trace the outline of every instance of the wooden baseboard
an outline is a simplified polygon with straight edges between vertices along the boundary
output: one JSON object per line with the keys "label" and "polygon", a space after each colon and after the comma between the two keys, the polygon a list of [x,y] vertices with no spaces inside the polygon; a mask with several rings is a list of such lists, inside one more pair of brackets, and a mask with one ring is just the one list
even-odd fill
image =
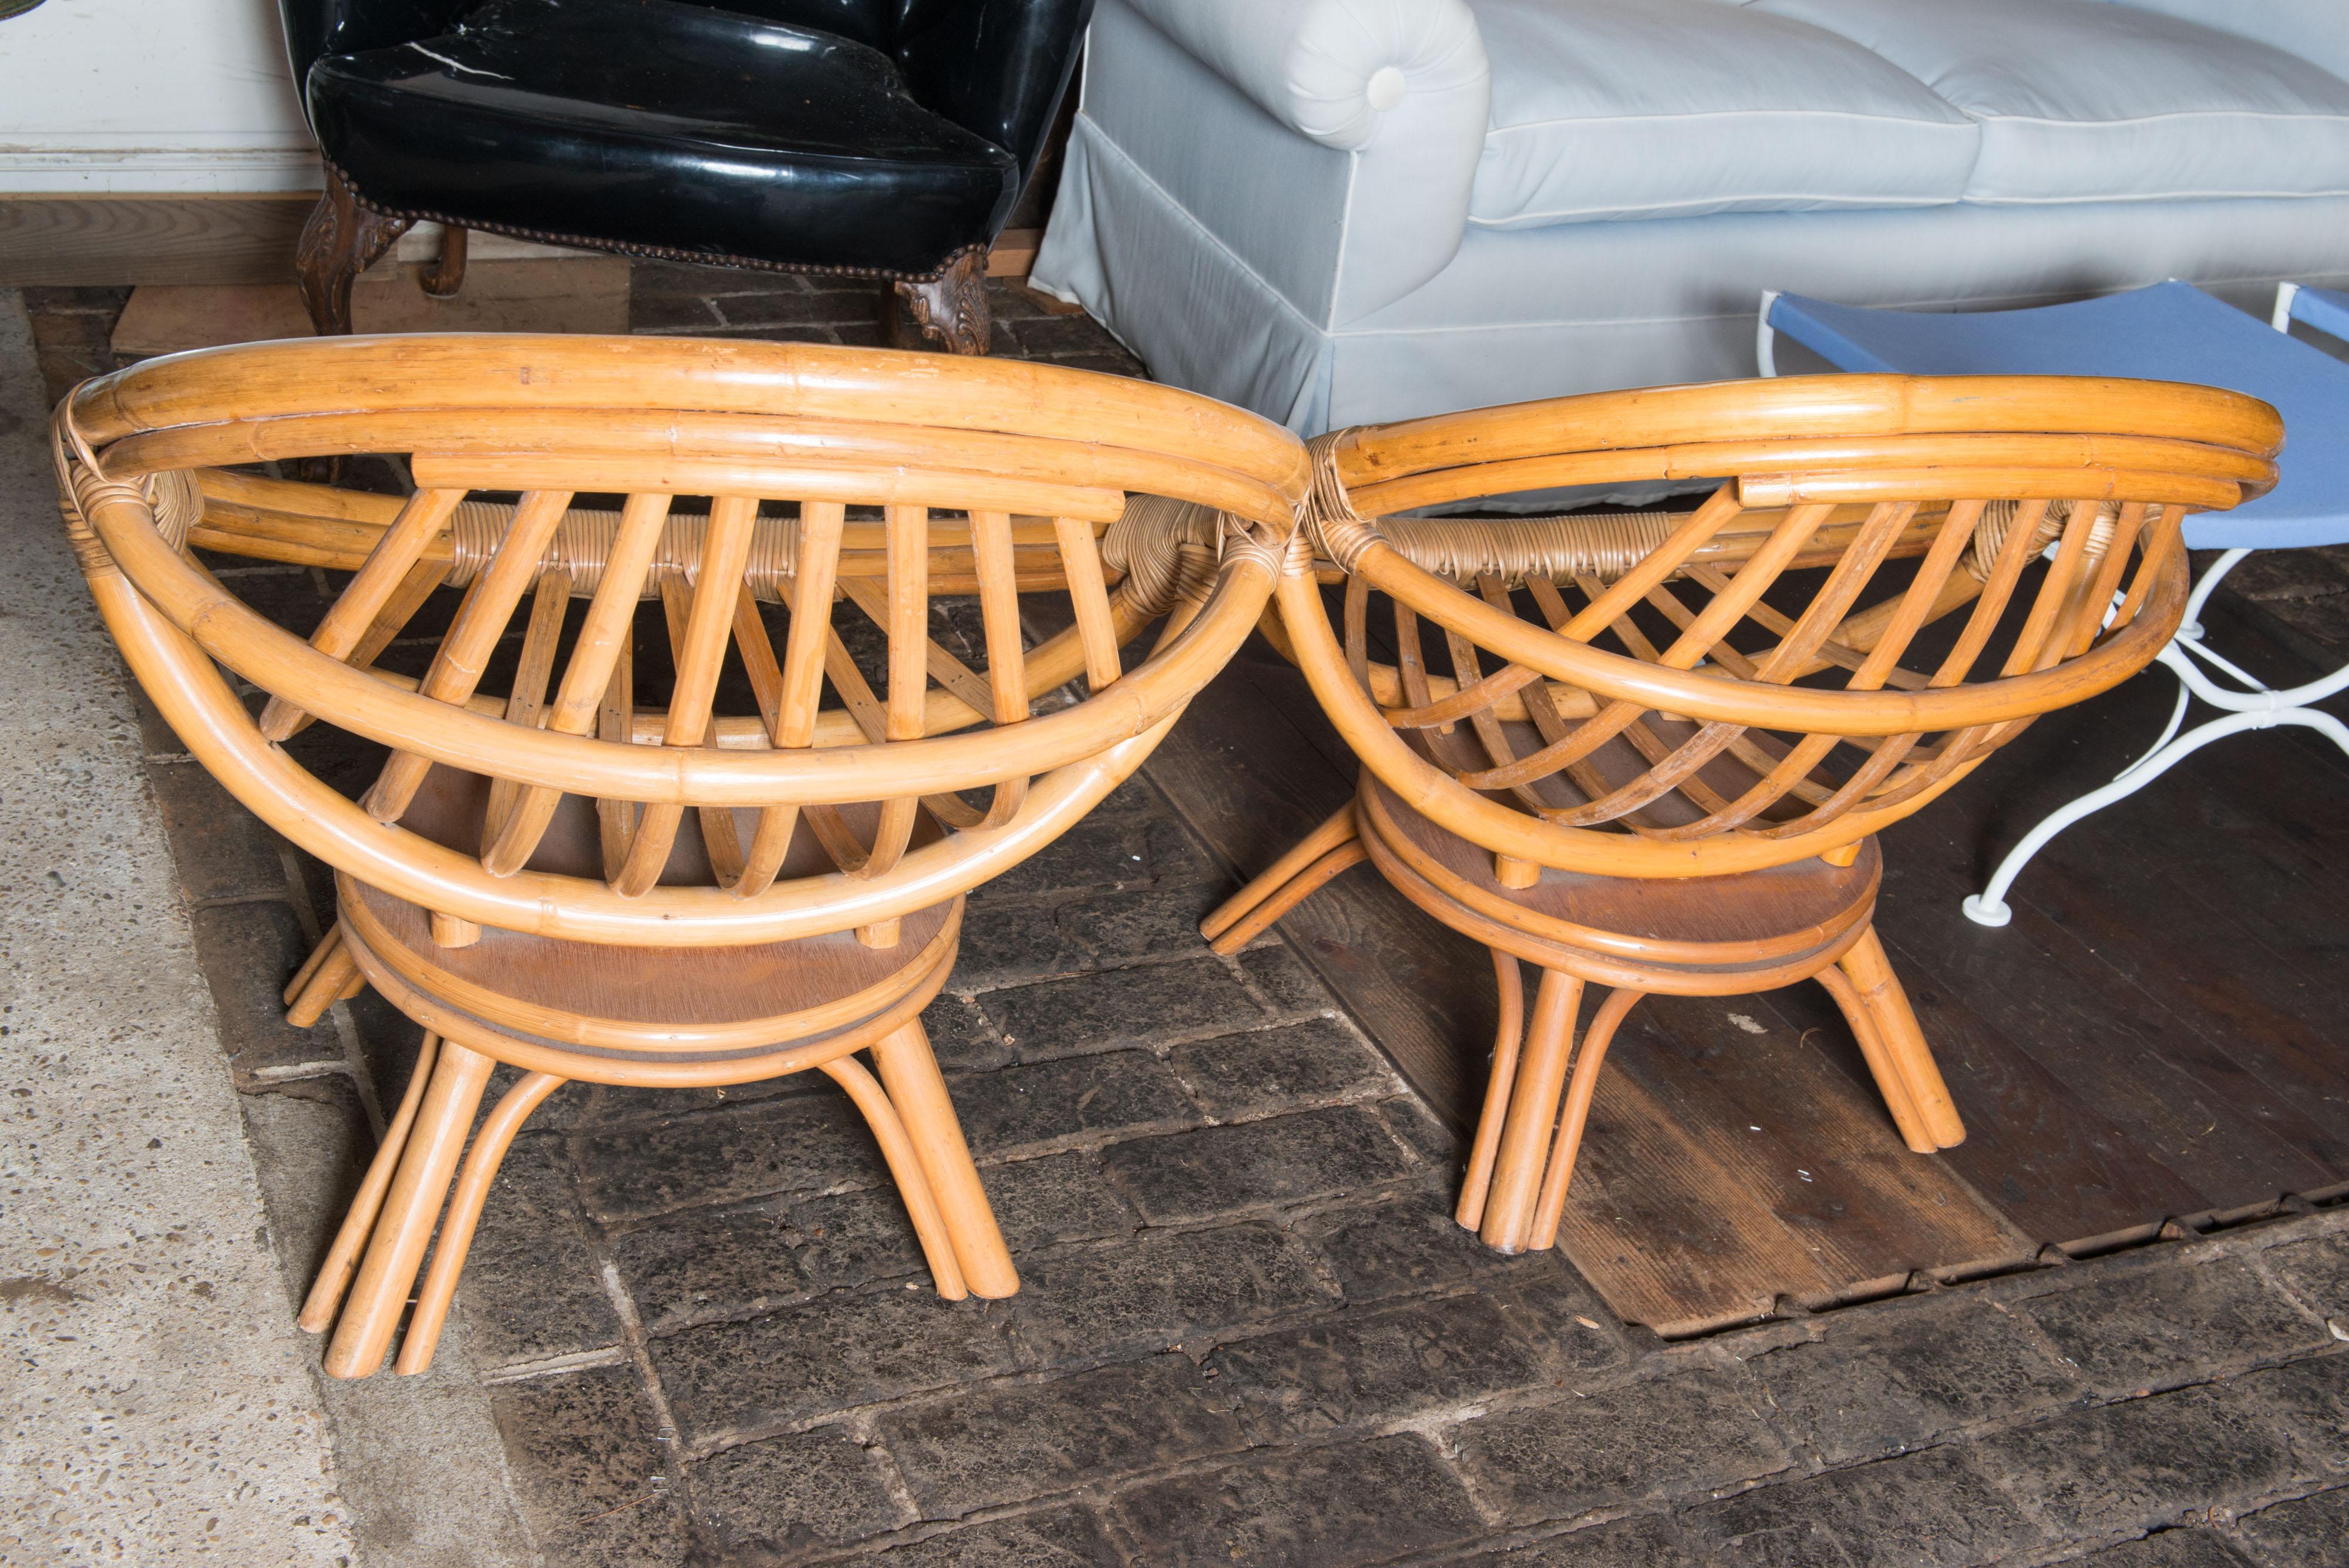
{"label": "wooden baseboard", "polygon": [[253,284],[284,282],[290,275],[295,244],[316,195],[296,192],[284,195],[78,197],[0,196],[0,286]]}

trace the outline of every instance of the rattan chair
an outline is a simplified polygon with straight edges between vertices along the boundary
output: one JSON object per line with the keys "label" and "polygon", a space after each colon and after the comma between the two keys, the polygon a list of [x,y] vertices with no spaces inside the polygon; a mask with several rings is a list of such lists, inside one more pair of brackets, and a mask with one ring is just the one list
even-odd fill
{"label": "rattan chair", "polygon": [[[656,1086],[730,1085],[819,1068],[853,1098],[882,1147],[942,1296],[1010,1294],[1019,1283],[917,1016],[953,965],[965,892],[1050,843],[1135,769],[1263,611],[1309,476],[1303,447],[1278,427],[1195,396],[1111,377],[1015,363],[762,344],[489,337],[309,340],[174,356],[84,384],[60,407],[56,433],[70,528],[94,596],[133,671],[194,756],[251,810],[337,871],[338,928],[297,986],[374,985],[428,1032],[422,1057],[301,1316],[309,1330],[336,1326],[326,1369],[356,1377],[381,1365],[453,1178],[456,1186],[397,1366],[427,1366],[492,1175],[523,1120],[564,1080]],[[244,605],[184,546],[269,535],[324,553],[366,541],[363,563],[307,642]],[[418,488],[388,503],[222,472],[221,465],[359,452],[399,454]],[[346,799],[276,745],[315,718],[390,749],[363,800]],[[420,682],[367,662],[438,581],[464,584],[465,596]],[[983,671],[931,639],[930,595],[976,592],[985,627]],[[1031,650],[1020,638],[1020,587],[1063,590],[1074,623]],[[887,648],[877,692],[840,635],[849,607],[872,618]],[[476,690],[493,649],[520,624],[518,673],[502,697]],[[731,653],[756,710],[719,713],[713,697]],[[463,1147],[496,1063],[523,1070],[513,1085]],[[1127,670],[1119,649],[1164,615],[1155,651]],[[631,632],[644,598],[658,598],[667,636]],[[633,700],[648,663],[668,695],[654,711]],[[256,716],[214,663],[267,693]],[[792,607],[779,649],[759,601]],[[1079,676],[1089,696],[1041,702]]]}
{"label": "rattan chair", "polygon": [[[2104,691],[2150,661],[2178,626],[2187,589],[2179,523],[2187,510],[2228,507],[2271,484],[2282,425],[2264,403],[2209,389],[2146,382],[1842,376],[1599,394],[1335,432],[1318,441],[1309,535],[1344,595],[1336,628],[1312,572],[1292,571],[1277,590],[1285,649],[1363,766],[1355,800],[1211,917],[1203,928],[1220,950],[1234,950],[1316,888],[1364,858],[1418,907],[1491,949],[1500,981],[1501,1028],[1456,1218],[1504,1251],[1551,1246],[1608,1042],[1641,994],[1744,994],[1816,977],[1841,1005],[1903,1140],[1920,1153],[1957,1144],[1965,1132],[1871,920],[1881,864],[1875,835],[1952,786],[2035,716]],[[1563,486],[1710,478],[1725,481],[1693,513],[1498,520],[1400,515]],[[1372,596],[1392,606],[1392,654],[1372,659]],[[1572,1050],[1585,984],[1613,987]],[[1518,961],[1543,970],[1528,1027]]]}

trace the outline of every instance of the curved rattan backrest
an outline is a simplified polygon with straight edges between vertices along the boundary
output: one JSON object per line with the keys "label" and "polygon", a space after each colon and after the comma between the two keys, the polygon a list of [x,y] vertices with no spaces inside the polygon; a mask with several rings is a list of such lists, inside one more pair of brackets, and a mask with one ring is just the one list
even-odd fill
{"label": "curved rattan backrest", "polygon": [[[136,672],[194,753],[265,820],[358,879],[462,920],[583,940],[661,945],[764,941],[854,928],[869,931],[991,877],[1049,841],[1129,774],[1259,617],[1309,475],[1303,448],[1287,431],[1206,399],[1116,378],[1001,361],[773,345],[630,338],[445,337],[263,344],[157,359],[83,385],[58,411],[59,463],[91,587]],[[307,643],[246,607],[185,549],[192,542],[357,567]],[[396,827],[436,764],[492,780],[478,856]],[[277,747],[314,717],[392,750],[363,803],[347,802]],[[404,500],[289,483],[222,466],[364,452],[403,459],[416,485]],[[597,802],[605,876],[556,875],[531,864],[565,794]],[[440,584],[465,593],[420,681],[372,668],[373,658]],[[975,665],[932,639],[931,596],[940,591],[977,595],[985,657]],[[1072,624],[1032,650],[1022,648],[1019,592],[1049,587],[1065,593]],[[715,886],[673,886],[672,851],[692,811]],[[500,640],[523,628],[512,691],[477,690]],[[781,875],[802,824],[832,859],[822,873]],[[649,656],[671,687],[664,710],[640,711],[633,675]],[[730,659],[756,697],[755,711],[719,713],[715,701]],[[1127,670],[1119,649],[1162,614],[1169,625],[1153,655]],[[221,679],[214,659],[269,696],[256,719]],[[641,599],[661,600],[667,638],[631,632]],[[842,630],[886,647],[873,680],[852,655]],[[787,633],[771,637],[762,599],[790,607]],[[1044,700],[1080,674],[1090,694],[1061,705]]]}
{"label": "curved rattan backrest", "polygon": [[[2178,523],[2188,509],[2225,508],[2271,485],[2282,428],[2266,404],[2205,387],[2063,379],[1834,376],[1596,394],[1337,432],[1317,441],[1311,539],[1347,576],[1342,649],[1309,579],[1283,583],[1284,622],[1317,693],[1372,771],[1417,807],[1498,854],[1539,864],[1636,877],[1755,869],[1835,849],[1918,809],[2038,714],[2105,690],[2149,662],[2177,627],[2186,586]],[[1688,514],[1503,520],[1386,514],[1471,509],[1477,501],[1549,487],[1719,478],[1711,498]],[[1370,657],[1371,594],[1392,600],[1392,665]],[[1436,627],[1452,677],[1431,673],[1424,624]]]}

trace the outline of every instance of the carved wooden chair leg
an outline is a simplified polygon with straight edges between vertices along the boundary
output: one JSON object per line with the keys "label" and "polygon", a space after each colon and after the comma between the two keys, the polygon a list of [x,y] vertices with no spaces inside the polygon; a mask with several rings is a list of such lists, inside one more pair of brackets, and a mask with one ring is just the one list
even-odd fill
{"label": "carved wooden chair leg", "polygon": [[460,293],[466,275],[469,248],[469,231],[461,226],[451,224],[444,228],[441,250],[436,264],[420,275],[419,282],[424,293],[435,298],[451,298]]}
{"label": "carved wooden chair leg", "polygon": [[317,1334],[331,1326],[372,1231],[400,1161],[438,1055],[440,1037],[426,1032],[401,1103],[388,1123],[382,1140],[304,1304],[298,1322],[303,1330]]}
{"label": "carved wooden chair leg", "polygon": [[1201,931],[1217,954],[1233,954],[1327,882],[1368,857],[1361,844],[1352,800],[1346,805],[1202,921]]}
{"label": "carved wooden chair leg", "polygon": [[1499,1000],[1499,1016],[1486,1095],[1472,1146],[1463,1187],[1455,1210],[1455,1220],[1464,1229],[1479,1229],[1488,1199],[1495,1157],[1515,1078],[1523,1032],[1524,997],[1520,962],[1515,956],[1493,948]]}
{"label": "carved wooden chair leg", "polygon": [[333,1002],[363,988],[364,982],[356,960],[347,950],[339,923],[322,941],[286,988],[287,1023],[297,1029],[315,1025]]}
{"label": "carved wooden chair leg", "polygon": [[1530,1250],[1545,1250],[1554,1247],[1578,1150],[1601,1067],[1613,1037],[1624,1019],[1645,993],[1624,987],[1612,991],[1583,1033],[1534,1217]]}
{"label": "carved wooden chair leg", "polygon": [[845,1057],[819,1064],[851,1096],[874,1134],[916,1233],[938,1294],[946,1300],[961,1300],[970,1293],[930,1182],[909,1136],[883,1086],[854,1059]]}
{"label": "carved wooden chair leg", "polygon": [[428,1370],[452,1301],[456,1286],[496,1173],[524,1120],[545,1098],[569,1080],[550,1074],[534,1072],[524,1075],[501,1099],[475,1134],[454,1188],[395,1366],[396,1373],[411,1376]]}
{"label": "carved wooden chair leg", "polygon": [[1904,991],[1871,924],[1841,961],[1840,967],[1856,986],[1878,1030],[1887,1054],[1901,1076],[1933,1146],[1946,1148],[1962,1142],[1967,1134]]}
{"label": "carved wooden chair leg", "polygon": [[326,167],[326,188],[305,225],[297,245],[295,263],[298,287],[316,332],[322,337],[351,333],[351,290],[356,278],[384,254],[410,225],[409,220],[384,216],[360,205],[356,192],[330,163]]}
{"label": "carved wooden chair leg", "polygon": [[1816,976],[1837,1002],[1853,1031],[1868,1065],[1905,1145],[1913,1152],[1933,1154],[1940,1147],[1930,1133],[1906,1080],[1887,1048],[1876,1019],[1864,996],[1840,967],[1830,967]]}
{"label": "carved wooden chair leg", "polygon": [[892,292],[905,308],[889,308],[893,345],[901,348],[925,348],[931,338],[953,354],[985,356],[991,342],[991,312],[986,291],[987,251],[975,246],[956,256],[934,279],[896,281]]}
{"label": "carved wooden chair leg", "polygon": [[380,1366],[408,1300],[495,1061],[452,1041],[443,1040],[416,1118],[324,1363],[327,1375],[340,1378],[366,1377]]}
{"label": "carved wooden chair leg", "polygon": [[872,1050],[884,1086],[905,1124],[943,1217],[964,1277],[973,1293],[988,1298],[1009,1297],[1019,1290],[1018,1276],[969,1152],[944,1081],[921,1024],[911,1021],[875,1043]]}
{"label": "carved wooden chair leg", "polygon": [[1532,1220],[1563,1087],[1584,981],[1562,971],[1545,970],[1537,990],[1499,1140],[1493,1181],[1479,1234],[1489,1246],[1512,1254],[1526,1249],[1532,1235]]}

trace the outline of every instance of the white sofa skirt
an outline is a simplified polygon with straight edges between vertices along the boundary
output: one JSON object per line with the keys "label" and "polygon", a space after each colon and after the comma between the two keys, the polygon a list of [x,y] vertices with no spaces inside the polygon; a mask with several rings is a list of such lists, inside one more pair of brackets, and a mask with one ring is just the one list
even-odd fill
{"label": "white sofa skirt", "polygon": [[1471,229],[1453,262],[1415,291],[1359,319],[1332,327],[1315,322],[1181,206],[1085,115],[1071,138],[1056,210],[1033,275],[1037,287],[1083,306],[1139,356],[1159,379],[1218,397],[1311,434],[1330,428],[1584,391],[1752,376],[1758,295],[1770,287],[1848,303],[1914,308],[1996,308],[2050,303],[2181,277],[2262,313],[2279,278],[2349,287],[2349,197],[1930,208],[1837,213],[1732,213],[1689,219],[1572,223],[1509,233]]}

